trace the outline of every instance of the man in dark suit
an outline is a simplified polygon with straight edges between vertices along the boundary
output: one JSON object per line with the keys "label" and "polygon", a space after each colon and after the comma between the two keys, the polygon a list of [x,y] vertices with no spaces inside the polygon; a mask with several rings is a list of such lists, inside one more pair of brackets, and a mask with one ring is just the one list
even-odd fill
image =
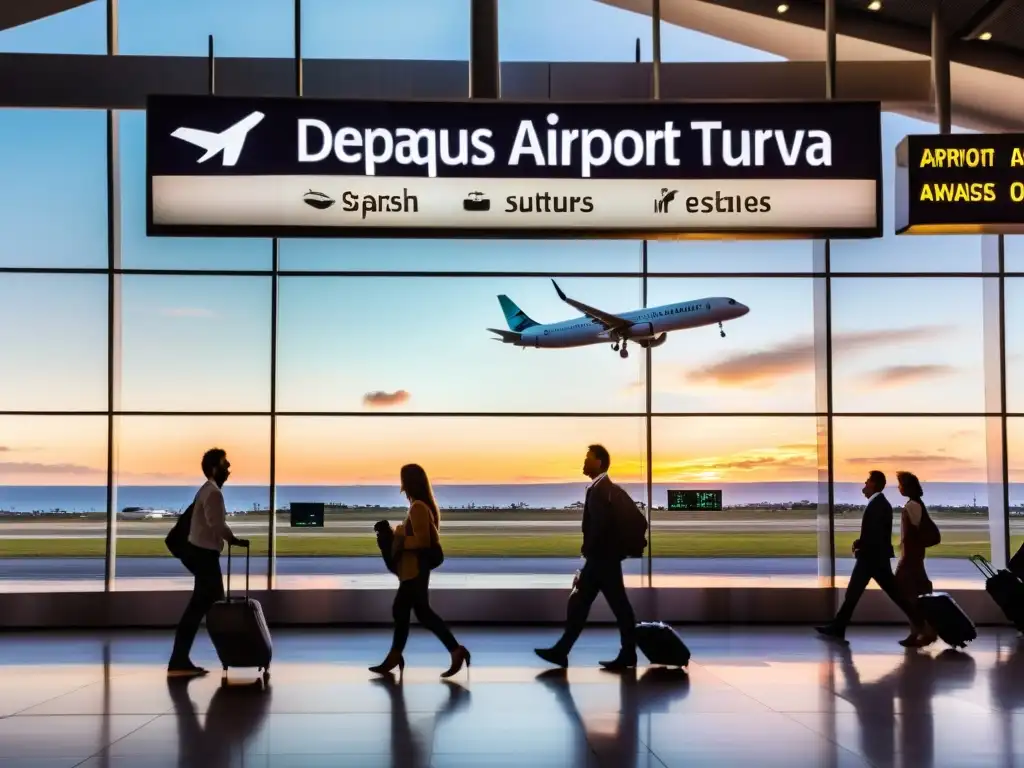
{"label": "man in dark suit", "polygon": [[592,479],[585,498],[582,526],[583,542],[581,550],[585,563],[575,580],[567,608],[567,624],[562,636],[552,648],[535,650],[536,654],[545,661],[565,668],[568,664],[568,654],[584,628],[591,607],[598,594],[603,594],[616,619],[621,637],[621,649],[615,660],[599,662],[608,670],[621,670],[636,666],[635,616],[626,592],[622,569],[623,554],[616,528],[615,496],[620,490],[607,476],[611,460],[608,452],[602,445],[590,445],[584,462],[583,473]]}
{"label": "man in dark suit", "polygon": [[914,626],[921,626],[922,621],[915,606],[908,604],[897,587],[891,565],[891,558],[895,555],[892,543],[893,509],[882,492],[886,484],[885,474],[874,469],[869,475],[862,491],[868,501],[862,520],[860,536],[853,544],[853,552],[856,562],[848,584],[843,604],[831,623],[816,628],[821,635],[833,639],[845,641],[845,632],[857,604],[869,582],[874,579],[879,586],[908,617]]}

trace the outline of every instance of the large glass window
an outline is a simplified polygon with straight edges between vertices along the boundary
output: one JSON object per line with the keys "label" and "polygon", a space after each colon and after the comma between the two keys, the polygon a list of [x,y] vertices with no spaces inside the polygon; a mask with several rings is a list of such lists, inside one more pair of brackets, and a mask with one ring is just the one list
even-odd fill
{"label": "large glass window", "polygon": [[[739,582],[756,587],[813,585],[817,579],[816,501],[817,487],[816,421],[813,417],[797,418],[745,417],[662,418],[654,419],[652,430],[654,493],[651,530],[652,568],[655,586],[709,586]],[[669,509],[669,491],[719,491],[722,509],[697,509],[691,499],[687,509]]]}
{"label": "large glass window", "polygon": [[1006,271],[1019,273],[1024,272],[1024,236],[1004,236],[1004,258]]}
{"label": "large glass window", "polygon": [[991,550],[988,517],[985,418],[934,417],[926,418],[885,417],[844,417],[834,419],[836,527],[835,547],[837,580],[844,584],[853,568],[852,543],[858,536],[860,520],[866,501],[861,491],[870,470],[881,470],[888,480],[884,494],[895,509],[893,539],[897,552],[900,533],[900,511],[904,501],[897,487],[897,471],[910,471],[919,477],[925,493],[923,500],[942,534],[942,543],[927,550],[927,570],[936,590],[984,587],[967,557],[976,553],[989,558]]}
{"label": "large glass window", "polygon": [[[560,300],[549,279],[466,278],[318,278],[290,277],[280,279],[278,409],[283,412],[341,411],[512,412],[642,412],[644,408],[642,349],[635,345],[627,360],[611,349],[611,341],[599,341],[600,328]],[[567,278],[558,284],[569,296],[609,312],[624,312],[640,307],[640,280]],[[543,347],[526,348],[502,341],[502,335],[513,340],[520,332]],[[544,348],[562,338],[598,343],[570,348]],[[528,323],[566,323],[566,327],[535,331]]]}
{"label": "large glass window", "polygon": [[613,240],[571,240],[561,241],[360,239],[337,239],[282,240],[280,244],[280,267],[282,271],[502,272],[595,273],[642,273],[641,244],[633,241]]}
{"label": "large glass window", "polygon": [[832,281],[832,330],[834,406],[838,412],[985,412],[983,304],[983,280],[974,278],[891,278],[837,278]]}
{"label": "large glass window", "polygon": [[1020,417],[1008,419],[1008,433],[1009,487],[1008,504],[1010,511],[1010,530],[1011,538],[1009,551],[1011,556],[1024,545],[1024,418]]}
{"label": "large glass window", "polygon": [[58,592],[103,590],[106,530],[107,418],[102,416],[0,416],[0,532],[0,592]]}
{"label": "large glass window", "polygon": [[[938,132],[935,124],[892,113],[882,113],[883,200],[884,204],[884,235],[881,239],[833,241],[831,249],[831,268],[838,272],[875,272],[883,274],[898,272],[979,272],[982,266],[980,237],[959,235],[943,236],[928,236],[896,235],[894,231],[895,211],[895,171],[896,147],[905,136],[911,134],[930,134]],[[962,131],[954,127],[954,132]]]}
{"label": "large glass window", "polygon": [[[809,279],[652,278],[649,282],[649,306],[697,310],[691,314],[694,323],[705,322],[700,315],[714,311],[710,324],[670,331],[663,345],[654,349],[652,366],[653,404],[654,412],[815,412],[813,282]],[[682,324],[688,322],[686,311],[676,315]],[[720,328],[714,317],[724,318]]]}
{"label": "large glass window", "polygon": [[122,267],[130,269],[202,270],[270,270],[272,266],[272,245],[270,240],[257,239],[146,237],[146,191],[145,112],[133,112],[120,113],[121,200],[122,208]]}
{"label": "large glass window", "polygon": [[800,272],[808,273],[813,271],[813,244],[809,241],[774,240],[756,241],[719,241],[694,239],[677,241],[652,241],[648,243],[649,271],[653,273],[720,273],[743,272],[755,273]]}
{"label": "large glass window", "polygon": [[[98,1],[82,3],[71,9],[47,15],[45,9],[38,12],[41,18],[0,31],[0,53],[27,53],[101,55],[106,53],[106,3]],[[20,9],[46,5],[35,3],[18,3]]]}
{"label": "large glass window", "polygon": [[[379,519],[402,522],[408,506],[400,491],[399,470],[404,463],[421,463],[431,479],[442,513],[446,564],[436,573],[439,585],[483,587],[564,586],[579,563],[582,503],[588,482],[581,470],[589,443],[605,444],[612,457],[611,475],[626,486],[636,500],[645,502],[644,422],[641,418],[471,417],[279,417],[277,445],[279,585],[285,588],[334,587],[343,584],[382,586],[394,582],[381,563],[372,528]],[[290,528],[291,502],[324,502],[325,528]],[[632,582],[639,585],[640,561],[627,563]]]}
{"label": "large glass window", "polygon": [[469,57],[470,25],[469,0],[432,0],[428,3],[417,0],[376,0],[372,3],[361,0],[303,0],[302,12],[303,56],[311,58],[352,59],[447,60],[466,61]]}
{"label": "large glass window", "polygon": [[271,278],[254,277],[200,277],[125,275],[122,279],[122,355],[121,410],[205,412],[267,411],[269,407],[271,318]]}
{"label": "large glass window", "polygon": [[1007,397],[1006,408],[1008,412],[1024,413],[1024,278],[1006,278],[1005,283],[1005,318]]}
{"label": "large glass window", "polygon": [[106,268],[108,261],[107,240],[106,171],[106,120],[103,111],[0,109],[0,166],[4,169],[0,192],[0,229],[4,234],[0,246],[0,267],[53,267]]}
{"label": "large glass window", "polygon": [[119,53],[130,55],[206,56],[208,35],[214,35],[217,55],[231,57],[290,57],[294,55],[293,31],[294,21],[293,0],[133,0],[118,0]]}
{"label": "large glass window", "polygon": [[[148,590],[192,588],[192,577],[168,551],[163,541],[178,514],[182,513],[205,481],[200,464],[205,451],[216,446],[227,451],[232,474],[224,488],[229,525],[237,536],[251,540],[253,588],[265,588],[269,523],[269,458],[270,420],[266,417],[194,417],[129,416],[117,418],[117,502],[118,506],[117,589]],[[233,573],[244,578],[244,570],[241,566]],[[242,581],[233,581],[234,588],[242,588]]]}
{"label": "large glass window", "polygon": [[108,280],[105,275],[61,274],[7,274],[0,277],[0,354],[3,373],[0,377],[0,410],[47,411],[107,411],[107,310]]}

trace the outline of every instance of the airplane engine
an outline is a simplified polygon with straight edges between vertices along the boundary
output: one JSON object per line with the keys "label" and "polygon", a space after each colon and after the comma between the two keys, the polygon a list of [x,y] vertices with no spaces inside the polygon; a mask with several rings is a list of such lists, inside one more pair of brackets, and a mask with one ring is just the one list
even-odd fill
{"label": "airplane engine", "polygon": [[642,340],[638,342],[643,348],[654,348],[663,345],[667,339],[667,333],[663,333],[654,338]]}
{"label": "airplane engine", "polygon": [[631,325],[627,332],[627,337],[631,339],[636,339],[640,340],[653,338],[655,334],[653,326],[649,321],[645,323],[639,323]]}

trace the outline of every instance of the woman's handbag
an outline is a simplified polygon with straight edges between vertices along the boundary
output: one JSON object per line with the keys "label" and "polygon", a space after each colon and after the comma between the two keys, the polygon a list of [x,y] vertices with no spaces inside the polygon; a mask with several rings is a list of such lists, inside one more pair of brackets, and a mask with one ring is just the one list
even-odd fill
{"label": "woman's handbag", "polygon": [[[432,571],[439,567],[444,562],[444,554],[435,530],[431,538],[431,546],[418,550],[418,560],[421,571]],[[410,528],[406,533],[409,535],[414,535],[411,529],[411,518],[409,521]]]}

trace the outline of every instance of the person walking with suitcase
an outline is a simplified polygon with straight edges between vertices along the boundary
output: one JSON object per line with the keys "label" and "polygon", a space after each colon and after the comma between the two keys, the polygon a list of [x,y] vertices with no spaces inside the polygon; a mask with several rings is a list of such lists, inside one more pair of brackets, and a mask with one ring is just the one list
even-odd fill
{"label": "person walking with suitcase", "polygon": [[440,677],[450,678],[471,662],[471,653],[458,642],[443,620],[431,607],[429,601],[429,586],[430,572],[441,564],[443,557],[439,534],[440,514],[426,473],[420,465],[408,464],[400,469],[401,489],[410,502],[409,512],[404,522],[394,529],[393,552],[396,569],[400,582],[393,604],[394,632],[391,649],[383,662],[368,669],[377,674],[389,674],[396,668],[403,672],[405,664],[403,653],[410,633],[411,613],[442,642],[451,655],[450,667]]}
{"label": "person walking with suitcase", "polygon": [[[862,491],[868,501],[862,520],[860,536],[853,544],[853,552],[856,562],[848,584],[844,601],[831,623],[815,628],[825,638],[845,641],[845,632],[855,609],[869,582],[874,579],[879,586],[908,617],[912,627],[921,627],[924,623],[917,605],[907,602],[897,586],[891,565],[891,559],[894,555],[892,541],[893,509],[883,493],[886,482],[885,474],[877,470],[871,470]],[[910,648],[921,645],[920,637],[909,641],[905,640],[900,643]]]}
{"label": "person walking with suitcase", "polygon": [[621,647],[616,659],[599,662],[605,669],[616,671],[637,666],[636,633],[636,619],[625,588],[621,562],[627,553],[623,552],[616,509],[617,495],[626,493],[608,478],[610,455],[602,445],[590,445],[583,464],[583,473],[592,480],[585,497],[582,525],[583,538],[582,551],[585,563],[574,581],[573,589],[568,602],[566,627],[561,638],[550,648],[534,650],[542,660],[563,668],[568,666],[568,655],[582,632],[592,605],[598,594],[603,594],[616,619],[620,633]]}
{"label": "person walking with suitcase", "polygon": [[[899,492],[907,499],[901,514],[900,556],[894,575],[897,585],[908,604],[918,604],[918,597],[932,592],[932,583],[927,574],[925,566],[926,549],[939,543],[939,531],[922,501],[923,489],[917,476],[910,472],[897,472]],[[907,646],[923,647],[932,643],[938,638],[936,632],[925,620],[919,625],[912,626],[909,636],[901,643]]]}
{"label": "person walking with suitcase", "polygon": [[225,450],[213,447],[203,455],[201,465],[207,481],[199,490],[194,500],[187,544],[181,554],[182,562],[195,577],[193,592],[178,624],[167,672],[169,677],[198,676],[207,674],[207,670],[191,663],[190,653],[201,622],[213,604],[224,599],[223,579],[220,564],[220,556],[225,542],[242,547],[249,547],[249,542],[234,535],[226,521],[226,510],[222,488],[230,475],[230,466]]}

